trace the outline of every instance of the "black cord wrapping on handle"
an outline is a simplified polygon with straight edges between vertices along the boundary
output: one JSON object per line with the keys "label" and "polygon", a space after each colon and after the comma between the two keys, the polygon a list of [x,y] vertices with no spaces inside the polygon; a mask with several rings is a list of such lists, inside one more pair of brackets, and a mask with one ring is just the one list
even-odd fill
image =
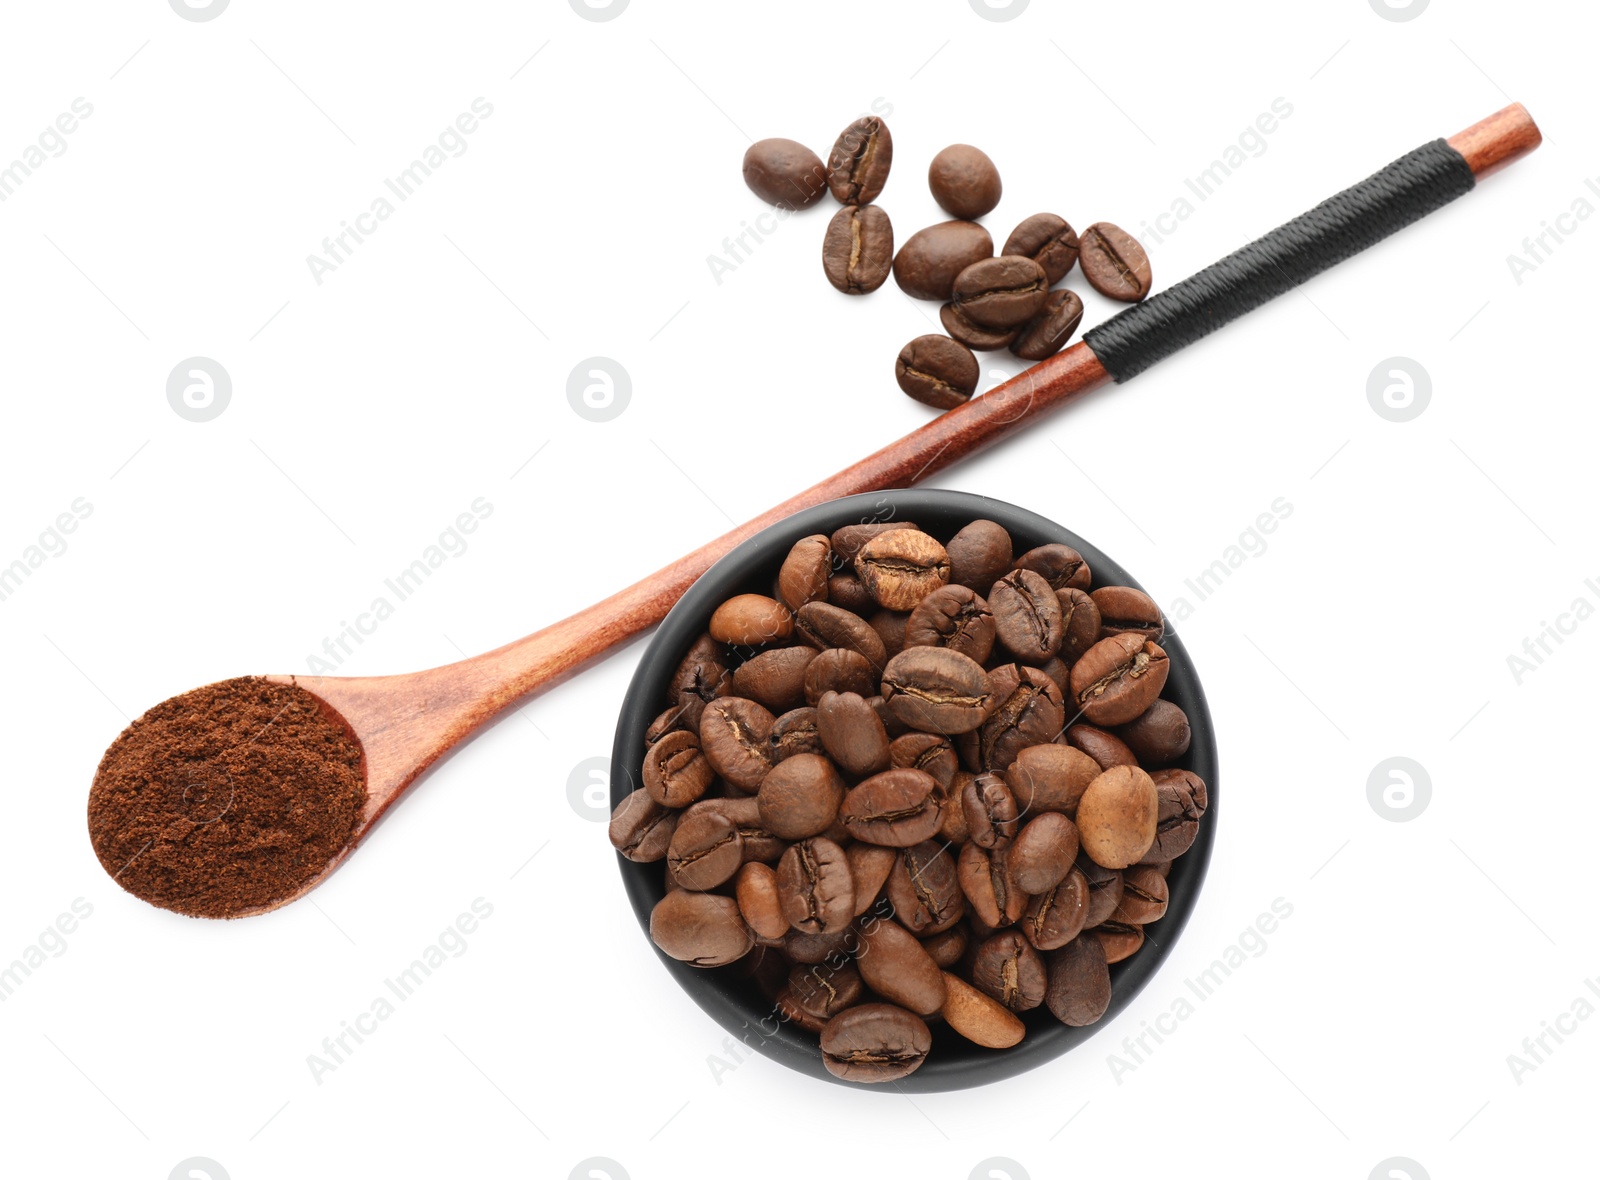
{"label": "black cord wrapping on handle", "polygon": [[1381,240],[1471,190],[1476,182],[1468,163],[1442,138],[1412,151],[1369,177],[1213,264],[1084,334],[1083,338],[1116,383],[1124,382],[1167,356]]}

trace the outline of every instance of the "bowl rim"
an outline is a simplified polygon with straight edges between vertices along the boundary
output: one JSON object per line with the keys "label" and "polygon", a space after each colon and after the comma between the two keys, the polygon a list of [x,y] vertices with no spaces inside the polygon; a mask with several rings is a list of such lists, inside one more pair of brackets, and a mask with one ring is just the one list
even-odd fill
{"label": "bowl rim", "polygon": [[[995,1083],[1033,1069],[1094,1038],[1146,987],[1175,947],[1197,904],[1208,869],[1216,835],[1219,782],[1214,725],[1200,679],[1170,617],[1161,644],[1172,659],[1162,697],[1180,704],[1191,721],[1191,748],[1177,766],[1194,771],[1207,785],[1208,806],[1193,847],[1171,865],[1168,878],[1173,897],[1159,922],[1160,942],[1149,940],[1133,957],[1111,966],[1112,1000],[1098,1022],[1078,1029],[1056,1022],[1044,1006],[1022,1015],[1029,1030],[1022,1043],[1008,1050],[984,1050],[934,1023],[934,1049],[919,1069],[888,1086],[837,1079],[823,1064],[816,1035],[786,1023],[734,966],[708,970],[677,961],[649,944],[666,969],[702,1010],[741,1044],[810,1077],[861,1090],[907,1093],[948,1091]],[[1097,585],[1115,584],[1143,589],[1115,560],[1064,526],[1006,501],[950,489],[922,488],[873,492],[827,501],[796,513],[754,534],[712,565],[683,595],[651,637],[624,694],[611,755],[611,800],[613,808],[637,787],[646,727],[666,707],[664,687],[683,655],[704,631],[712,610],[726,598],[751,589],[768,594],[779,563],[798,539],[853,524],[895,520],[915,521],[939,536],[979,518],[995,521],[1014,537],[1016,553],[1047,543],[1069,544],[1087,558]],[[663,862],[635,863],[615,853],[625,888],[647,942],[650,912],[665,891]]]}

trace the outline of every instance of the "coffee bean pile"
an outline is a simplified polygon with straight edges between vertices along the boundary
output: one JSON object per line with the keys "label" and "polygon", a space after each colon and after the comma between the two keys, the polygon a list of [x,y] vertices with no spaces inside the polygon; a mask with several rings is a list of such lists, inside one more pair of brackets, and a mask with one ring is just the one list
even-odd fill
{"label": "coffee bean pile", "polygon": [[985,1048],[1011,1048],[1026,1035],[1021,1015],[1041,1006],[1072,1027],[1095,1023],[1111,1002],[1109,965],[1133,956],[1168,905],[1167,868],[1193,844],[1208,800],[1205,782],[1174,764],[1189,750],[1190,724],[1181,707],[1160,697],[1169,671],[1160,609],[1139,589],[1095,583],[1077,550],[1053,543],[1014,556],[1012,536],[995,522],[977,519],[943,541],[907,522],[864,523],[798,541],[785,557],[768,594],[742,593],[720,604],[670,680],[665,709],[647,728],[641,786],[615,808],[609,838],[622,855],[639,862],[665,861],[666,893],[650,915],[651,938],[669,956],[705,968],[738,963],[783,1018],[819,1035],[826,1068],[842,1078],[876,1083],[906,1076],[927,1057],[932,1019]]}
{"label": "coffee bean pile", "polygon": [[1096,222],[1079,235],[1065,219],[1051,212],[1029,216],[1012,231],[997,257],[990,233],[976,221],[997,207],[1003,190],[999,171],[984,151],[961,143],[940,150],[929,167],[928,184],[936,202],[954,219],[920,229],[895,252],[893,227],[885,210],[873,203],[886,185],[893,157],[893,143],[887,124],[877,116],[863,116],[842,131],[825,165],[813,151],[790,139],[758,140],[744,154],[744,177],[751,190],[770,203],[791,209],[808,208],[830,192],[842,206],[826,228],[822,252],[823,272],[835,289],[856,296],[878,290],[891,273],[906,295],[942,303],[939,316],[946,333],[918,336],[902,349],[895,362],[896,383],[911,398],[943,411],[964,403],[976,392],[980,371],[974,351],[1007,349],[1024,361],[1039,362],[1055,354],[1070,341],[1085,314],[1081,296],[1060,284],[1076,265],[1092,288],[1114,301],[1139,302],[1151,291],[1150,260],[1136,239],[1110,222]]}

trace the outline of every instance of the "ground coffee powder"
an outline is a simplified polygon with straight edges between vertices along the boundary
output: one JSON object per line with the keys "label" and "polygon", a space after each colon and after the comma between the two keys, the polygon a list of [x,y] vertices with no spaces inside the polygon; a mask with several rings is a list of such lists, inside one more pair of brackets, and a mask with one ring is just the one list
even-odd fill
{"label": "ground coffee powder", "polygon": [[234,917],[286,899],[320,873],[351,837],[366,800],[362,749],[336,716],[308,690],[251,677],[219,682],[167,700],[132,723],[105,752],[91,789],[87,818],[94,851],[105,869],[124,889],[155,905],[196,917]]}

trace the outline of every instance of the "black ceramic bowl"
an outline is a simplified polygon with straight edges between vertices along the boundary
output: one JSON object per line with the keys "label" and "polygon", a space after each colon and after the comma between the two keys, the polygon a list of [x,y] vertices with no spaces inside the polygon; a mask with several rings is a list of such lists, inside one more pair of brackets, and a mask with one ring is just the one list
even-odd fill
{"label": "black ceramic bowl", "polygon": [[[848,524],[894,519],[911,521],[944,541],[973,519],[991,519],[1009,530],[1017,553],[1048,543],[1064,543],[1078,550],[1089,562],[1096,585],[1139,586],[1118,564],[1069,530],[1009,503],[951,490],[904,490],[847,497],[804,510],[757,534],[720,560],[689,589],[663,622],[641,660],[624,700],[613,749],[611,791],[613,807],[638,785],[646,726],[667,706],[667,683],[686,651],[705,630],[714,608],[729,597],[746,592],[770,594],[776,572],[794,542],[812,534],[829,534]],[[1111,967],[1113,994],[1107,1013],[1096,1025],[1076,1029],[1059,1023],[1043,1006],[1025,1015],[1027,1035],[1015,1048],[994,1051],[970,1043],[941,1023],[932,1023],[933,1048],[923,1066],[888,1089],[904,1092],[946,1091],[994,1082],[1029,1070],[1089,1039],[1137,995],[1172,951],[1196,904],[1214,842],[1218,811],[1217,761],[1212,723],[1200,682],[1181,640],[1169,630],[1160,643],[1170,655],[1170,671],[1163,695],[1186,711],[1194,735],[1182,766],[1197,773],[1209,787],[1209,806],[1192,849],[1173,863],[1169,877],[1171,900],[1164,918],[1149,927],[1151,938],[1133,957]],[[657,952],[663,966],[710,1016],[737,1040],[798,1071],[822,1080],[867,1089],[880,1088],[842,1081],[825,1070],[816,1035],[776,1019],[772,1005],[735,966],[707,970],[690,966]],[[651,910],[664,894],[664,862],[636,864],[620,856],[616,859],[645,939]]]}

